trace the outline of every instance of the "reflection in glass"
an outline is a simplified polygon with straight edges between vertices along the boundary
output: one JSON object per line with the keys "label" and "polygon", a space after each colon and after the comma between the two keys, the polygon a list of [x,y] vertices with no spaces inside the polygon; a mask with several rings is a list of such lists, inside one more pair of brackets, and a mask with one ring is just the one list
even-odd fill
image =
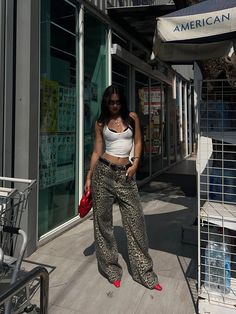
{"label": "reflection in glass", "polygon": [[[182,95],[178,94],[180,93],[180,89],[179,87],[180,83],[178,79],[176,81],[176,153],[177,161],[181,160],[181,151],[182,137],[181,130],[182,126],[180,118],[180,107],[179,109],[180,103],[180,99],[182,99]],[[182,104],[181,105],[182,107]]]}
{"label": "reflection in glass", "polygon": [[152,165],[152,174],[162,169],[163,142],[163,131],[162,127],[165,121],[163,113],[164,107],[164,92],[161,83],[155,80],[151,80],[150,95],[150,139],[151,143]]}
{"label": "reflection in glass", "polygon": [[162,130],[163,138],[162,136],[163,144],[163,156],[162,154],[163,162],[163,168],[167,167],[169,163],[168,147],[169,143],[168,132],[169,125],[168,118],[168,102],[167,104],[168,99],[167,95],[168,93],[168,89],[166,85],[164,84],[162,84]]}
{"label": "reflection in glass", "polygon": [[[170,146],[170,156],[169,156],[171,164],[176,162],[176,143],[177,139],[176,135],[176,113],[177,109],[175,103],[171,103],[169,107],[170,108],[169,119],[169,130],[170,138],[169,136]],[[172,92],[171,90],[170,92]]]}
{"label": "reflection in glass", "polygon": [[76,148],[75,144],[76,118],[76,37],[75,30],[76,8],[69,3],[63,0],[41,0],[41,85],[40,108],[40,145],[39,168],[39,207],[38,228],[40,236],[71,218],[75,215],[75,204],[74,200],[75,188],[75,170]]}
{"label": "reflection in glass", "polygon": [[149,115],[150,106],[149,103],[149,78],[145,75],[137,71],[135,73],[135,110],[138,115],[140,119],[141,125],[141,129],[143,145],[142,153],[140,161],[138,170],[136,176],[137,180],[142,180],[150,176],[150,163],[151,145]]}
{"label": "reflection in glass", "polygon": [[106,27],[99,21],[86,11],[84,17],[85,26],[84,49],[84,173],[86,174],[89,168],[90,158],[92,153],[94,141],[94,134],[95,123],[100,113],[100,106],[103,93],[107,84],[106,71],[107,73],[107,55],[106,32]]}
{"label": "reflection in glass", "polygon": [[122,89],[124,95],[128,103],[129,97],[129,67],[125,64],[113,58],[112,61],[112,83],[118,86]]}

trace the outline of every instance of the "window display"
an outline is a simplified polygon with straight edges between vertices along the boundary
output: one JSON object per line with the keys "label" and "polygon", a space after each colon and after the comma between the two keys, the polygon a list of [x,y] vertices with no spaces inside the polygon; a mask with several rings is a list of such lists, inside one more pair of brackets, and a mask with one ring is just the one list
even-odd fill
{"label": "window display", "polygon": [[86,174],[88,170],[94,142],[94,135],[95,123],[99,115],[100,105],[103,91],[107,85],[107,54],[106,31],[106,26],[100,22],[97,18],[90,14],[89,12],[85,11],[84,22],[85,20],[84,55],[84,173]]}
{"label": "window display", "polygon": [[143,148],[138,170],[136,174],[137,180],[142,180],[150,176],[150,159],[151,149],[150,134],[149,113],[148,115],[149,109],[149,77],[137,71],[135,73],[135,106],[136,104],[135,110],[138,115],[140,119],[141,124],[142,140]]}
{"label": "window display", "polygon": [[40,137],[39,160],[39,201],[38,224],[39,237],[42,235],[76,215],[75,196],[75,171],[76,149],[76,36],[75,31],[76,11],[76,7],[63,0],[56,1],[54,0],[49,1],[43,0],[41,12],[42,19],[41,24],[42,29],[41,34],[41,78],[40,101]]}

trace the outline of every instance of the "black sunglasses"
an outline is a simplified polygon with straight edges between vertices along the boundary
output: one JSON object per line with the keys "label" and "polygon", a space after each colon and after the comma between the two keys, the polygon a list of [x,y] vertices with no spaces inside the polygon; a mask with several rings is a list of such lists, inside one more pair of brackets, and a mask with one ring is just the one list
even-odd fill
{"label": "black sunglasses", "polygon": [[120,101],[118,100],[110,100],[109,103],[109,105],[119,105],[117,106],[121,105]]}

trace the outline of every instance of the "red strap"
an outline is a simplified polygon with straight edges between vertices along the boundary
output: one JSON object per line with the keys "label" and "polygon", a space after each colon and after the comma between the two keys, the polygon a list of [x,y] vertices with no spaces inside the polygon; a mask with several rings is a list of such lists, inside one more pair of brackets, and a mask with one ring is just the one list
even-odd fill
{"label": "red strap", "polygon": [[89,198],[91,194],[91,188],[87,190],[89,191],[86,192],[86,197]]}

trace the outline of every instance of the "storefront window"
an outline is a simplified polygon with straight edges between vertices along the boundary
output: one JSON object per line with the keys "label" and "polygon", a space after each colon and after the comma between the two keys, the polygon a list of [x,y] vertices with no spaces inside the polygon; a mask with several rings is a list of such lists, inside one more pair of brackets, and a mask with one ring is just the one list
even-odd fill
{"label": "storefront window", "polygon": [[150,146],[151,144],[150,150],[152,157],[152,172],[154,173],[161,169],[162,169],[163,142],[163,131],[162,126],[164,123],[163,117],[164,118],[163,112],[164,108],[164,93],[162,88],[162,84],[159,81],[151,80],[150,93]]}
{"label": "storefront window", "polygon": [[40,236],[71,218],[75,216],[75,184],[76,136],[76,85],[77,81],[76,74],[76,36],[75,32],[76,18],[76,7],[67,1],[61,0],[41,0],[41,88],[40,111],[40,139],[39,174],[39,207],[38,228]]}
{"label": "storefront window", "polygon": [[129,101],[129,66],[115,59],[113,59],[112,62],[112,81],[113,83],[121,88],[126,98],[127,102]]}
{"label": "storefront window", "polygon": [[163,138],[162,136],[163,144],[163,152],[162,156],[163,160],[163,168],[167,167],[169,163],[169,154],[168,152],[169,142],[168,127],[169,129],[168,112],[169,108],[168,103],[167,104],[169,98],[168,95],[168,89],[167,85],[163,84],[162,87],[162,126]]}
{"label": "storefront window", "polygon": [[135,110],[138,115],[140,119],[141,125],[141,129],[143,145],[142,153],[140,162],[138,170],[136,176],[137,180],[142,180],[150,176],[150,163],[151,147],[150,125],[149,120],[150,116],[149,114],[150,110],[150,106],[149,104],[150,100],[149,89],[149,77],[137,71],[135,73],[135,106],[136,106]]}
{"label": "storefront window", "polygon": [[100,113],[100,106],[103,93],[107,85],[107,57],[106,26],[93,16],[87,12],[85,12],[84,20],[85,22],[84,27],[85,31],[84,42],[84,109],[85,118],[84,116],[84,163],[85,175],[89,168],[89,164],[94,142],[94,131],[95,123]]}
{"label": "storefront window", "polygon": [[[176,161],[176,149],[177,133],[176,122],[177,124],[176,117],[176,113],[177,109],[175,101],[177,101],[174,99],[169,105],[169,133],[170,139],[169,137],[170,145],[170,154],[169,159],[170,157],[170,164],[175,163]],[[172,93],[172,92],[171,88],[169,92]]]}
{"label": "storefront window", "polygon": [[180,86],[180,82],[177,78],[176,83],[176,139],[177,161],[181,160],[181,153],[182,137],[183,139],[182,132],[182,126],[180,114],[180,106],[182,109],[182,94],[180,94],[182,91],[179,86]]}
{"label": "storefront window", "polygon": [[187,99],[185,99],[185,87],[186,83],[183,83],[182,86],[183,103],[182,108],[182,122],[183,128],[182,126],[183,133],[183,137],[182,152],[182,156],[185,157],[188,153],[189,152],[185,149],[187,148],[185,141],[188,131],[186,127],[185,120],[186,116],[188,116],[187,107],[188,109],[187,103],[185,105],[185,101],[187,102]]}

